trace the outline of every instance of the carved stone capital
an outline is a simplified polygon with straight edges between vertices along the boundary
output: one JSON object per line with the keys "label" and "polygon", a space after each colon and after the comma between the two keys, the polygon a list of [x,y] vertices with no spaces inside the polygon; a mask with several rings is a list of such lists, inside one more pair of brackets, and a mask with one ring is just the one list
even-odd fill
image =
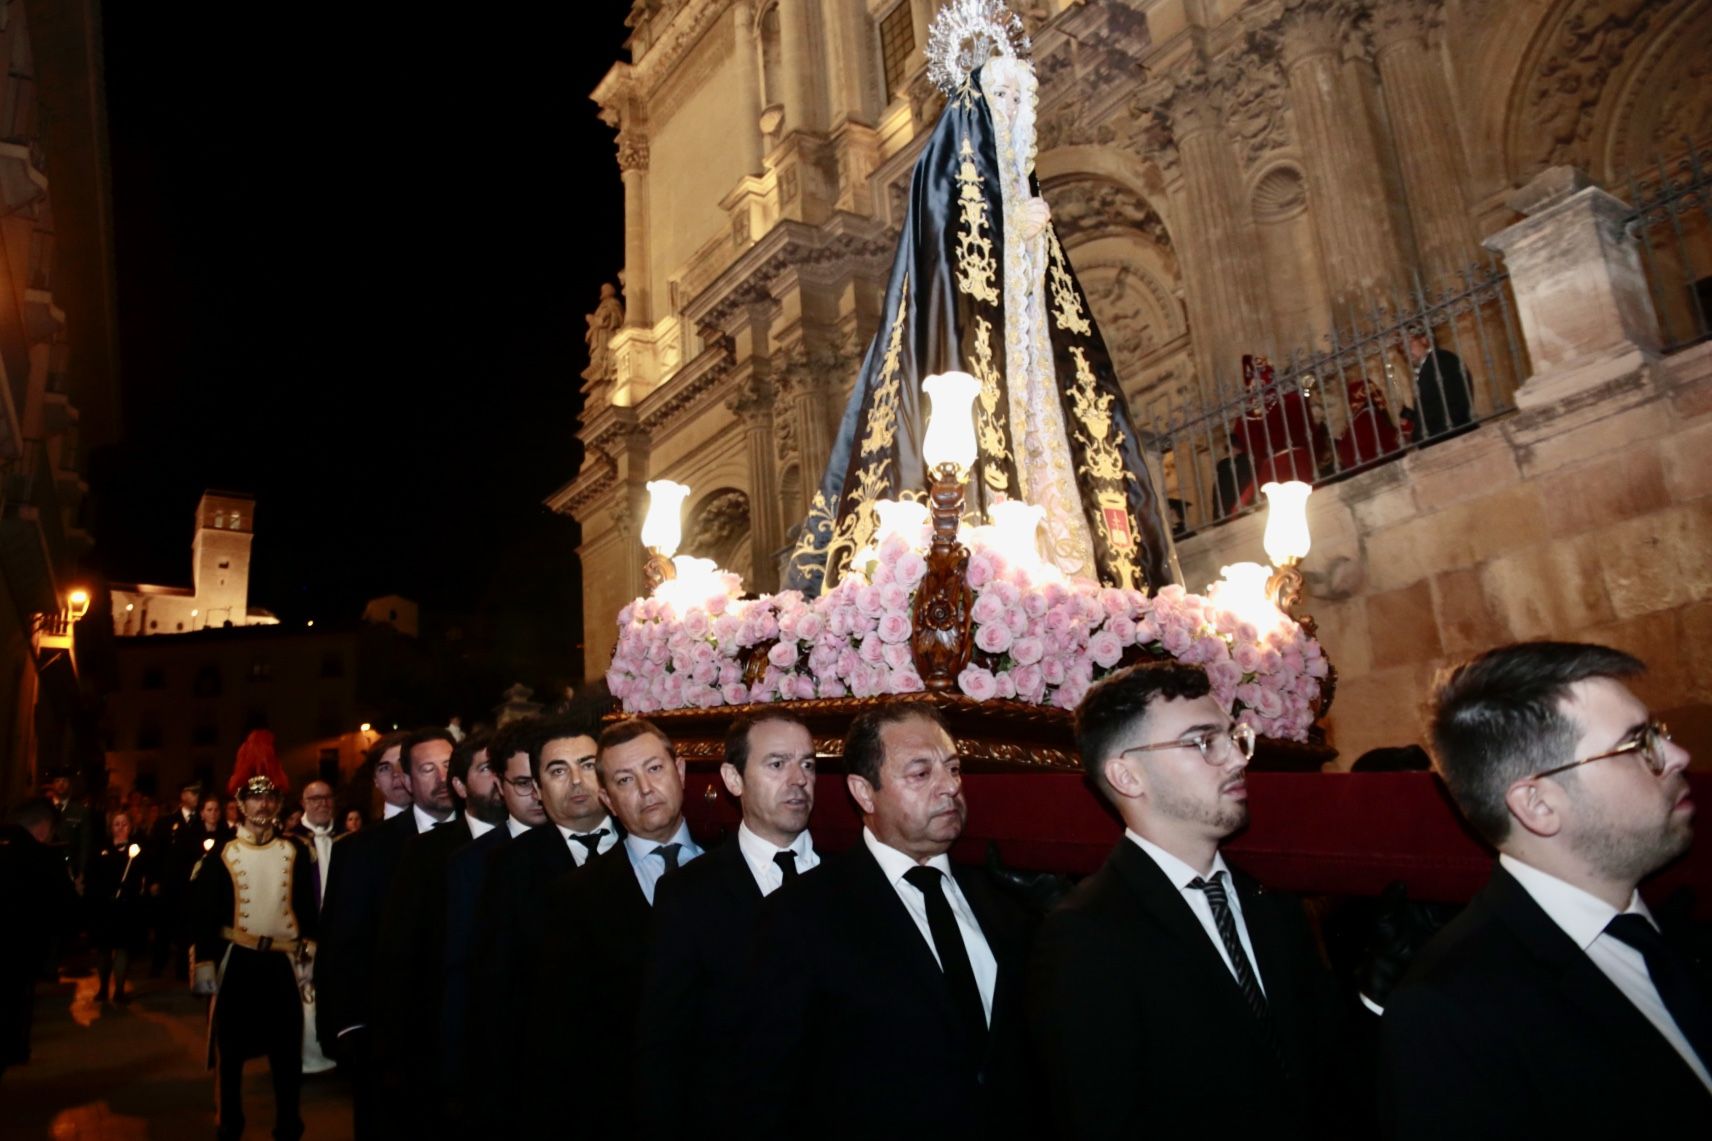
{"label": "carved stone capital", "polygon": [[646,172],[649,164],[649,141],[645,135],[633,129],[620,130],[616,140],[618,166],[623,173],[633,170]]}
{"label": "carved stone capital", "polygon": [[1284,67],[1293,69],[1304,62],[1325,55],[1337,56],[1343,51],[1350,28],[1348,0],[1283,0],[1283,9],[1278,22]]}
{"label": "carved stone capital", "polygon": [[1399,47],[1426,48],[1429,38],[1444,21],[1444,0],[1376,0],[1366,25],[1376,54],[1382,54]]}
{"label": "carved stone capital", "polygon": [[1163,75],[1145,85],[1140,92],[1140,98],[1178,142],[1197,133],[1216,129],[1220,126],[1224,102],[1222,88],[1206,67],[1198,62],[1175,72]]}
{"label": "carved stone capital", "polygon": [[612,528],[621,541],[628,541],[635,532],[635,516],[628,498],[620,494],[616,499],[608,513]]}
{"label": "carved stone capital", "polygon": [[1264,156],[1288,144],[1285,109],[1287,82],[1282,63],[1282,49],[1278,35],[1269,31],[1251,31],[1244,38],[1239,48],[1220,59],[1215,74],[1224,93],[1223,118],[1226,129],[1245,167],[1251,167]]}
{"label": "carved stone capital", "polygon": [[769,419],[778,401],[778,388],[765,376],[752,373],[736,384],[725,402],[726,409],[752,426],[757,426],[763,421]]}

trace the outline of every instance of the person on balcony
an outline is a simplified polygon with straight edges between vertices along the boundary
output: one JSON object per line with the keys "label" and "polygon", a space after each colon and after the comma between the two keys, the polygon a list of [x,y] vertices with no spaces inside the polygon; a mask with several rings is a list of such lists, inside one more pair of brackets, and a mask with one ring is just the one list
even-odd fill
{"label": "person on balcony", "polygon": [[1449,672],[1434,697],[1431,725],[1436,767],[1469,825],[1501,853],[1488,885],[1419,955],[1384,1007],[1382,1094],[1388,1134],[1399,1139],[1459,1137],[1609,1137],[1712,1119],[1712,991],[1703,969],[1661,929],[1636,888],[1642,879],[1689,849],[1694,809],[1686,777],[1689,755],[1625,683],[1644,671],[1641,660],[1600,645],[1534,642],[1489,650]]}
{"label": "person on balcony", "polygon": [[1314,419],[1307,394],[1300,384],[1278,382],[1273,365],[1265,356],[1245,354],[1242,360],[1245,405],[1242,413],[1228,427],[1233,456],[1243,457],[1246,462],[1238,466],[1233,459],[1233,470],[1246,470],[1246,478],[1237,485],[1236,507],[1253,503],[1259,488],[1270,482],[1301,481],[1311,483],[1317,479],[1322,460],[1331,454],[1331,443],[1325,427]]}
{"label": "person on balcony", "polygon": [[1407,336],[1407,352],[1410,363],[1415,369],[1414,384],[1416,396],[1416,406],[1403,409],[1402,416],[1409,439],[1413,442],[1425,442],[1453,434],[1472,423],[1471,383],[1460,357],[1452,351],[1436,346],[1430,333],[1424,330],[1413,330]]}
{"label": "person on balcony", "polygon": [[1398,431],[1390,416],[1383,388],[1364,376],[1358,376],[1348,381],[1346,394],[1349,422],[1334,442],[1339,471],[1349,471],[1397,453],[1401,443]]}

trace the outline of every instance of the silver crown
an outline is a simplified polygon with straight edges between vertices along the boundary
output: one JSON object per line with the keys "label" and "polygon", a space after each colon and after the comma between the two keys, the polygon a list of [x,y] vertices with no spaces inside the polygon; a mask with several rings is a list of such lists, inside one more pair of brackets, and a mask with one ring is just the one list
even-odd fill
{"label": "silver crown", "polygon": [[996,56],[1018,59],[1025,58],[1031,46],[1020,17],[1001,0],[949,0],[931,23],[924,54],[928,62],[928,78],[948,96],[962,87],[968,76]]}

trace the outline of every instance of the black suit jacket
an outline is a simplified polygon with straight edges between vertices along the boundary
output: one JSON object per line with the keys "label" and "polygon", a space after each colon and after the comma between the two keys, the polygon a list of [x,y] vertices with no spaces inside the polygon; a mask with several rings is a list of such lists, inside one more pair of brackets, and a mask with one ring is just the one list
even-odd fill
{"label": "black suit jacket", "polygon": [[381,913],[393,874],[406,843],[417,834],[414,812],[407,810],[380,824],[340,838],[321,904],[321,939],[314,968],[317,997],[317,1031],[321,1044],[331,1053],[337,1050],[339,1031],[372,1023],[376,952]]}
{"label": "black suit jacket", "polygon": [[722,1105],[731,1087],[731,1046],[741,1029],[743,1010],[741,979],[751,936],[764,897],[734,837],[658,882],[653,912],[651,938],[637,1026],[636,1072],[640,1077],[636,1102],[643,1136],[673,1141],[701,1131],[707,1107]]}
{"label": "black suit jacket", "polygon": [[411,838],[403,846],[383,908],[377,939],[378,958],[376,1028],[380,1050],[393,1066],[409,1076],[411,1085],[437,1085],[440,1055],[438,1041],[442,1009],[443,955],[446,936],[446,874],[451,855],[472,840],[467,821],[461,812],[453,820]]}
{"label": "black suit jacket", "polygon": [[546,898],[549,885],[560,876],[577,868],[567,843],[555,825],[549,823],[526,832],[495,850],[484,883],[479,910],[474,989],[477,998],[472,1008],[477,1036],[486,1054],[502,1072],[517,1073],[525,1043],[521,1034],[529,1023],[546,920]]}
{"label": "black suit jacket", "polygon": [[1661,1034],[1501,866],[1464,912],[1428,944],[1388,1001],[1382,1023],[1382,1096],[1387,1134],[1399,1138],[1456,1137],[1461,1141],[1489,1138],[1626,1136],[1656,1126],[1712,1121],[1712,1096]]}
{"label": "black suit jacket", "polygon": [[579,1079],[587,1089],[605,1091],[584,1103],[589,1115],[578,1120],[581,1134],[593,1137],[613,1136],[628,1128],[637,1018],[651,927],[651,909],[632,867],[625,845],[621,842],[550,884],[545,901],[546,923],[529,1022],[530,1057],[537,1068],[538,1088],[551,1088],[562,1068],[567,1034],[599,1047],[579,1052]]}
{"label": "black suit jacket", "polygon": [[765,899],[752,939],[745,983],[746,1023],[733,1069],[740,1094],[726,1103],[738,1116],[726,1126],[760,1137],[794,1134],[841,1138],[1017,1136],[1035,1127],[1034,1077],[1028,1070],[1025,1047],[1023,973],[1029,932],[1026,915],[974,868],[953,870],[997,961],[998,971],[987,1043],[979,1054],[969,1048],[933,951],[864,842],[850,851],[824,859],[817,870]]}
{"label": "black suit jacket", "polygon": [[481,895],[495,851],[511,839],[508,825],[503,824],[451,854],[446,873],[445,940],[443,959],[443,996],[440,1035],[443,1081],[466,1082],[470,1075],[464,1070],[471,1057],[471,1009],[479,938]]}
{"label": "black suit jacket", "polygon": [[1042,923],[1030,971],[1030,1016],[1051,1095],[1055,1135],[1070,1138],[1188,1136],[1214,1129],[1219,1136],[1338,1136],[1351,1132],[1347,1101],[1335,1102],[1323,1079],[1329,1069],[1343,1063],[1343,1012],[1298,901],[1262,890],[1250,877],[1232,873],[1268,1006],[1270,1031],[1251,1012],[1234,977],[1207,933],[1168,876],[1134,842],[1123,838],[1100,870],[1088,878]]}

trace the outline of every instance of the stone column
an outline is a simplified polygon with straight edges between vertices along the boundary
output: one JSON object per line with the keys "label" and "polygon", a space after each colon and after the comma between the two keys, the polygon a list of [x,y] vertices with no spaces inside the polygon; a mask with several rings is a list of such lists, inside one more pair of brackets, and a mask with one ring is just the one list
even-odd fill
{"label": "stone column", "polygon": [[1484,245],[1504,255],[1533,372],[1516,394],[1516,404],[1522,409],[1554,403],[1626,374],[1657,359],[1660,347],[1659,329],[1635,239],[1626,229],[1630,206],[1591,184],[1585,173],[1566,166],[1545,171],[1508,199],[1510,207],[1527,217],[1486,239]]}
{"label": "stone column", "polygon": [[822,69],[816,48],[821,41],[818,31],[821,22],[818,0],[782,0],[778,5],[781,46],[781,72],[783,77],[785,113],[784,132],[821,129],[825,124],[819,96],[819,81]]}
{"label": "stone column", "polygon": [[752,573],[751,591],[770,592],[777,590],[777,552],[783,544],[776,448],[774,411],[778,396],[775,386],[762,374],[752,372],[736,386],[725,406],[740,420],[744,431],[748,454]]}
{"label": "stone column", "polygon": [[731,8],[740,77],[740,89],[743,102],[742,131],[739,140],[746,172],[753,175],[762,173],[762,144],[760,124],[761,98],[761,47],[758,37],[755,6],[752,0],[741,0]]}
{"label": "stone column", "polygon": [[1385,165],[1388,160],[1379,143],[1359,76],[1351,75],[1343,57],[1346,31],[1341,0],[1286,0],[1281,25],[1284,62],[1303,162],[1336,318],[1343,318],[1348,306],[1368,307],[1376,291],[1391,292],[1407,281],[1411,260],[1394,218]]}
{"label": "stone column", "polygon": [[626,127],[620,131],[617,140],[618,159],[625,196],[625,327],[652,327],[652,320],[649,285],[651,276],[648,247],[647,178],[649,151],[647,138],[634,128]]}
{"label": "stone column", "polygon": [[1453,276],[1475,258],[1478,250],[1465,192],[1466,172],[1456,126],[1450,111],[1454,104],[1440,59],[1430,39],[1442,17],[1443,0],[1385,0],[1376,11],[1371,34],[1417,248],[1428,284]]}
{"label": "stone column", "polygon": [[869,88],[864,71],[866,41],[875,34],[864,5],[838,1],[824,11],[827,24],[825,31],[828,49],[827,122],[833,125],[846,118],[869,122]]}
{"label": "stone column", "polygon": [[1238,375],[1239,359],[1244,352],[1273,352],[1272,317],[1256,274],[1253,248],[1245,239],[1246,219],[1238,207],[1237,162],[1221,127],[1219,91],[1198,66],[1182,77],[1166,81],[1171,85],[1153,104],[1169,123],[1175,142],[1181,185],[1179,208],[1181,237],[1192,235],[1196,255],[1181,262],[1189,293],[1193,338],[1203,374],[1204,390],[1212,393],[1214,376],[1223,383]]}

